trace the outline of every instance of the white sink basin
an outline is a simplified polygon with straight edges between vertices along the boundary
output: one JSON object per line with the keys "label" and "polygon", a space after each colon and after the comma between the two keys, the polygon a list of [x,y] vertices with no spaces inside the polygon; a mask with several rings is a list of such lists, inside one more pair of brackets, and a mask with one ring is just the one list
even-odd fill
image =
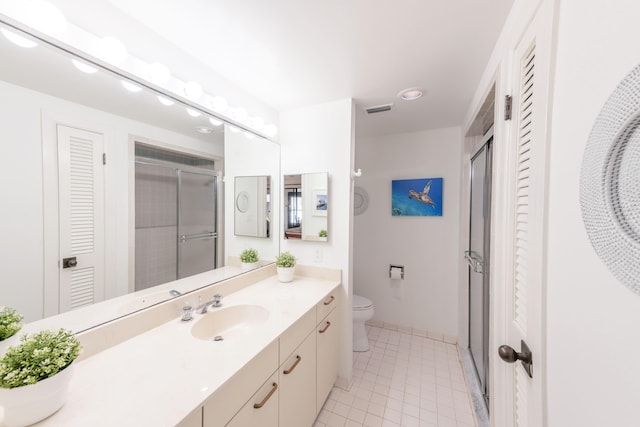
{"label": "white sink basin", "polygon": [[255,305],[237,305],[223,308],[210,308],[208,313],[195,323],[191,329],[191,334],[196,338],[209,341],[224,339],[247,334],[265,322],[269,317],[269,312],[263,307]]}

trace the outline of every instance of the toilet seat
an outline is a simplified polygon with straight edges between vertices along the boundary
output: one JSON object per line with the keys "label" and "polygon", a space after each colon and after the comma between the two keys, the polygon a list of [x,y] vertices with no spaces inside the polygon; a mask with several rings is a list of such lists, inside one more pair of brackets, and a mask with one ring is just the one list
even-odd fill
{"label": "toilet seat", "polygon": [[373,305],[372,301],[362,296],[356,295],[354,293],[353,297],[353,301],[352,306],[354,311],[361,311],[370,309]]}

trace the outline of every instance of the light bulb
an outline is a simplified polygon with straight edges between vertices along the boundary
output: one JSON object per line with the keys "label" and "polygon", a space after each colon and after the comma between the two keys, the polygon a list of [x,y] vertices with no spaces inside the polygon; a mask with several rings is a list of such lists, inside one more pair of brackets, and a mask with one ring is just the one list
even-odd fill
{"label": "light bulb", "polygon": [[213,118],[209,118],[209,122],[213,125],[215,126],[219,126],[223,124],[223,122],[217,119]]}
{"label": "light bulb", "polygon": [[273,124],[270,124],[265,127],[264,131],[268,136],[272,137],[276,135],[278,131],[278,127]]}
{"label": "light bulb", "polygon": [[175,102],[170,99],[163,96],[157,96],[158,100],[162,105],[169,106],[173,105]]}
{"label": "light bulb", "polygon": [[94,67],[87,64],[86,63],[76,59],[71,59],[72,64],[79,70],[84,73],[91,74],[95,73],[99,70],[98,69]]}
{"label": "light bulb", "polygon": [[27,9],[25,10],[27,16],[24,22],[41,32],[51,36],[58,37],[65,33],[67,26],[67,21],[63,13],[55,6],[49,2],[44,0],[34,0],[27,3]]}
{"label": "light bulb", "polygon": [[0,28],[0,32],[10,41],[16,45],[25,48],[32,48],[38,45],[37,43],[25,37],[19,35],[12,31],[7,30],[4,28]]}
{"label": "light bulb", "polygon": [[254,139],[255,137],[256,136],[252,133],[250,132],[246,132],[244,133],[246,138],[249,139]]}
{"label": "light bulb", "polygon": [[122,64],[126,59],[128,54],[125,46],[121,41],[114,37],[106,36],[99,41],[97,56],[101,59],[114,65]]}
{"label": "light bulb", "polygon": [[220,96],[214,96],[211,101],[211,105],[213,109],[218,111],[222,111],[226,110],[228,106],[228,102],[227,101],[224,97]]}
{"label": "light bulb", "polygon": [[235,133],[239,132],[239,129],[237,127],[233,126],[230,125],[229,128],[229,130]]}
{"label": "light bulb", "polygon": [[199,117],[201,114],[201,112],[194,110],[190,108],[186,108],[187,113],[192,117]]}
{"label": "light bulb", "polygon": [[184,88],[183,90],[188,99],[196,100],[202,96],[203,92],[202,86],[198,83],[194,81],[190,81],[186,83],[185,82]]}
{"label": "light bulb", "polygon": [[248,116],[247,112],[244,108],[240,107],[239,107],[234,109],[232,113],[232,117],[237,121],[242,123],[247,120]]}
{"label": "light bulb", "polygon": [[164,65],[155,61],[154,63],[148,65],[147,69],[147,73],[150,81],[156,84],[160,85],[164,85],[169,81],[170,77],[170,72],[168,68]]}
{"label": "light bulb", "polygon": [[263,128],[264,124],[264,120],[262,117],[258,116],[255,117],[251,118],[249,122],[251,127],[252,126],[255,129],[260,130]]}
{"label": "light bulb", "polygon": [[129,91],[135,93],[139,92],[143,89],[140,86],[135,84],[128,81],[122,80],[121,83],[124,88]]}

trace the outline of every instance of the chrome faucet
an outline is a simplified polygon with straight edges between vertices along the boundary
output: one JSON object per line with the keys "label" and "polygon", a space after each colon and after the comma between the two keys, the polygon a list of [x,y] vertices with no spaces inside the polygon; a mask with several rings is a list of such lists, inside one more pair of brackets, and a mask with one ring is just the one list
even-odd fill
{"label": "chrome faucet", "polygon": [[203,314],[207,313],[207,309],[209,306],[214,307],[219,307],[222,305],[221,301],[224,297],[220,294],[215,294],[212,300],[199,305],[196,310],[201,314]]}

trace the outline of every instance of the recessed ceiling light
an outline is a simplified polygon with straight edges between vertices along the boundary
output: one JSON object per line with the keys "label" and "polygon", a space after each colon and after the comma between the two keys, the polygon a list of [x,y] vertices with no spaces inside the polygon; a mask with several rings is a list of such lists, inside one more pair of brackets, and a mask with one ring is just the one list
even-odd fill
{"label": "recessed ceiling light", "polygon": [[75,67],[79,70],[84,73],[91,74],[95,73],[99,70],[98,69],[87,64],[86,63],[76,59],[71,59],[71,61]]}
{"label": "recessed ceiling light", "polygon": [[32,48],[38,45],[37,43],[25,37],[19,36],[15,32],[7,30],[3,28],[0,31],[7,39],[16,45],[25,48]]}
{"label": "recessed ceiling light", "polygon": [[157,96],[158,101],[163,105],[168,106],[170,106],[174,104],[175,102],[172,100],[166,97],[162,96]]}
{"label": "recessed ceiling light", "polygon": [[139,92],[142,90],[142,87],[128,81],[122,80],[121,83],[124,88],[129,91],[134,93]]}
{"label": "recessed ceiling light", "polygon": [[425,90],[420,88],[411,88],[400,91],[397,96],[403,100],[408,101],[415,100],[423,96]]}
{"label": "recessed ceiling light", "polygon": [[213,132],[213,129],[203,126],[197,126],[196,129],[199,133],[205,134],[209,134]]}
{"label": "recessed ceiling light", "polygon": [[192,117],[199,117],[201,114],[202,113],[198,111],[190,108],[186,108],[187,113]]}

